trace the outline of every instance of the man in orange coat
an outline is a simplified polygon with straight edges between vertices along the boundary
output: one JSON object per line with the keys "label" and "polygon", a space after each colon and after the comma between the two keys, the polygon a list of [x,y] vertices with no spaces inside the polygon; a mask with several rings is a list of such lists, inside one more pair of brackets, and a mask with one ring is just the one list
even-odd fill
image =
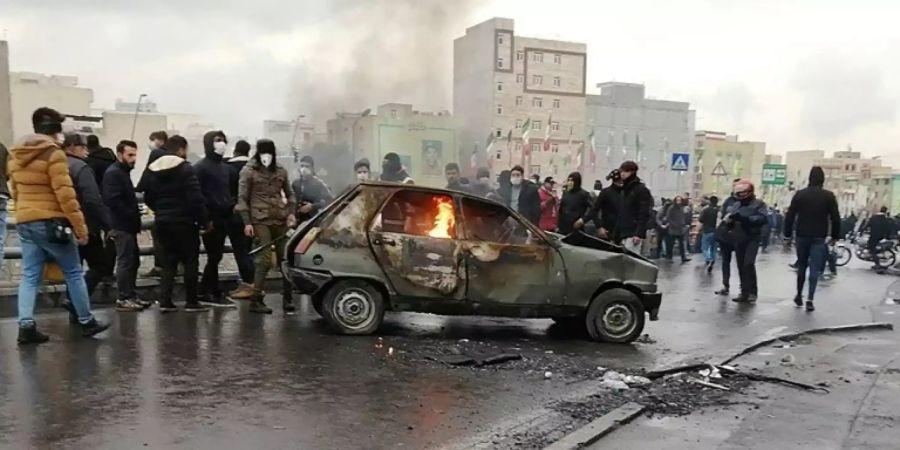
{"label": "man in orange coat", "polygon": [[93,336],[107,329],[109,325],[97,321],[92,314],[77,246],[88,242],[88,230],[69,173],[66,155],[59,146],[64,140],[62,132],[63,115],[51,108],[39,108],[33,113],[32,122],[35,133],[22,138],[11,152],[8,164],[9,179],[22,251],[22,277],[18,293],[18,314],[19,332],[18,341],[20,345],[46,342],[50,338],[37,330],[33,315],[37,291],[46,262],[53,261],[59,265],[65,277],[68,295],[76,312],[84,337]]}

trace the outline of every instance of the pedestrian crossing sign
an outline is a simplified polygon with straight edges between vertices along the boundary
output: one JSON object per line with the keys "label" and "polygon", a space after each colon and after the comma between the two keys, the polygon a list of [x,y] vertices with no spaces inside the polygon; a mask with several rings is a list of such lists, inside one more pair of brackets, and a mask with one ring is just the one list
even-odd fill
{"label": "pedestrian crossing sign", "polygon": [[688,171],[689,154],[683,153],[672,153],[671,171]]}
{"label": "pedestrian crossing sign", "polygon": [[711,173],[714,176],[727,176],[727,172],[723,165],[721,161],[719,161],[714,168]]}

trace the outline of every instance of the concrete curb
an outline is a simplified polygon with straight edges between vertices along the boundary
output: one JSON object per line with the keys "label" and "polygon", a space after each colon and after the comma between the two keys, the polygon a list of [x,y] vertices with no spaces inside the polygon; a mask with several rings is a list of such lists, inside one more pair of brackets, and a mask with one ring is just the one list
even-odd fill
{"label": "concrete curb", "polygon": [[630,422],[644,411],[645,407],[639,404],[633,402],[629,402],[602,416],[579,429],[567,435],[558,441],[544,448],[544,450],[570,450],[579,449],[596,442],[601,438],[622,425]]}

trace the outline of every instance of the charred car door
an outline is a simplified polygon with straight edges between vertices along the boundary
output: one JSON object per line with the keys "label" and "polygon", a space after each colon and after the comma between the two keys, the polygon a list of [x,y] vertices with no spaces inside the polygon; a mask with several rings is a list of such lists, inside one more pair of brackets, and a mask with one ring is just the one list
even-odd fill
{"label": "charred car door", "polygon": [[457,234],[458,222],[456,201],[451,195],[426,191],[398,190],[385,203],[374,219],[369,231],[370,244],[387,278],[399,296],[411,298],[442,299],[463,299],[465,291],[464,272],[458,248]]}
{"label": "charred car door", "polygon": [[488,303],[516,305],[559,305],[563,303],[566,286],[566,274],[562,259],[557,250],[548,243],[536,232],[504,206],[471,198],[461,198],[464,235],[462,249],[465,256],[467,272],[467,299],[476,303]]}

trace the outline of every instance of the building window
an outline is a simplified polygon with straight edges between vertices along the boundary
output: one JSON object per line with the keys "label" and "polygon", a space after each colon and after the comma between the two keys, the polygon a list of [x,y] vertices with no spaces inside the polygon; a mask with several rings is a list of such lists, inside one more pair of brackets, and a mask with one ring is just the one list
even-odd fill
{"label": "building window", "polygon": [[498,138],[502,137],[502,129],[498,128],[497,128],[495,132],[495,136]]}
{"label": "building window", "polygon": [[522,51],[517,51],[516,54],[516,59],[517,61],[521,61],[524,60],[524,52]]}
{"label": "building window", "polygon": [[516,83],[523,83],[524,81],[524,75],[522,74],[517,74],[516,77]]}
{"label": "building window", "polygon": [[502,81],[498,81],[497,84],[497,90],[498,92],[502,92],[503,90],[503,85]]}
{"label": "building window", "polygon": [[558,153],[559,147],[559,145],[554,143],[554,144],[551,145],[551,148],[552,152],[557,153]]}
{"label": "building window", "polygon": [[536,62],[543,62],[543,53],[541,52],[534,52],[532,58],[533,61]]}
{"label": "building window", "polygon": [[498,45],[503,45],[504,41],[504,37],[503,34],[499,34],[498,37]]}
{"label": "building window", "polygon": [[532,121],[532,127],[531,125],[532,130],[540,130],[542,127],[542,122],[540,121]]}
{"label": "building window", "polygon": [[498,58],[497,61],[497,68],[502,69],[504,66],[504,62],[503,58]]}
{"label": "building window", "polygon": [[539,143],[535,143],[531,144],[531,151],[534,152],[540,152],[541,150],[541,144]]}
{"label": "building window", "polygon": [[396,119],[397,117],[397,110],[395,109],[391,109],[390,114],[392,119]]}
{"label": "building window", "polygon": [[515,126],[516,129],[521,129],[522,127],[522,119],[516,119]]}
{"label": "building window", "polygon": [[561,87],[561,78],[557,76],[553,78],[553,86],[559,87],[560,85]]}
{"label": "building window", "polygon": [[542,75],[533,75],[532,80],[532,84],[537,85],[541,85],[543,80],[543,79]]}
{"label": "building window", "polygon": [[557,64],[561,64],[561,55],[559,54],[554,54],[554,63]]}
{"label": "building window", "polygon": [[559,122],[551,122],[551,130],[554,131],[559,131]]}
{"label": "building window", "polygon": [[523,103],[523,97],[521,96],[517,96],[515,102],[516,106],[521,106]]}
{"label": "building window", "polygon": [[532,106],[535,107],[542,107],[542,98],[538,97],[534,97],[532,100]]}
{"label": "building window", "polygon": [[553,99],[553,108],[559,109],[560,107],[560,99]]}
{"label": "building window", "polygon": [[501,105],[497,105],[497,115],[502,115],[503,113],[503,106]]}

